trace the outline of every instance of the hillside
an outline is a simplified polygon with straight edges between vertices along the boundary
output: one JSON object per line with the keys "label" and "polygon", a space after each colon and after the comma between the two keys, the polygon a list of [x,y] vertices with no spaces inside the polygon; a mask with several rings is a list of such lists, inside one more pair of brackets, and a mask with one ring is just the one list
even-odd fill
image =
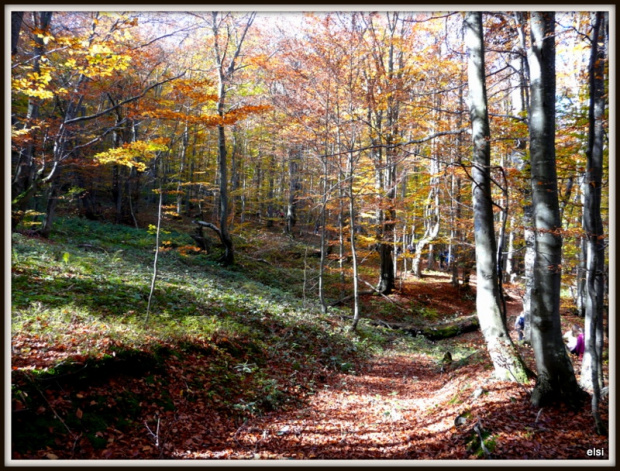
{"label": "hillside", "polygon": [[[475,287],[467,292],[451,286],[445,273],[433,272],[418,280],[403,275],[398,291],[388,299],[365,295],[363,305],[365,319],[355,333],[348,329],[349,309],[344,305],[323,316],[315,301],[308,255],[314,249],[309,236],[301,240],[282,235],[278,229],[266,232],[244,230],[245,239],[236,240],[238,264],[226,269],[217,264],[215,255],[197,252],[190,237],[182,232],[165,233],[150,316],[146,317],[154,253],[154,235],[148,231],[72,218],[60,219],[50,240],[14,232],[12,238],[11,447],[14,460],[47,459],[380,459],[445,460],[478,458],[509,459],[589,459],[588,450],[603,450],[602,458],[609,458],[608,438],[595,436],[588,403],[581,410],[535,409],[527,402],[533,385],[493,381],[490,362],[479,330],[436,341],[385,326],[398,323],[434,329],[474,313]],[[510,319],[520,311],[518,286],[508,289]],[[525,345],[518,346],[530,367],[534,367],[531,349]],[[566,325],[583,321],[566,313],[561,321]]]}

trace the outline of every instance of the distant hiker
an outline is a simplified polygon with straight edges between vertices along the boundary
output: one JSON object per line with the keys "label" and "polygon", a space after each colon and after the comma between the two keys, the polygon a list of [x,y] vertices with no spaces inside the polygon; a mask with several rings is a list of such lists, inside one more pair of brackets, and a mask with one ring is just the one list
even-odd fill
{"label": "distant hiker", "polygon": [[445,260],[446,256],[445,252],[441,251],[440,251],[439,255],[440,269],[443,269],[444,267]]}
{"label": "distant hiker", "polygon": [[515,329],[517,330],[519,338],[518,339],[519,341],[523,340],[523,336],[525,322],[525,318],[523,313],[521,313],[517,318],[515,322]]}
{"label": "distant hiker", "polygon": [[582,358],[585,350],[585,346],[584,333],[583,333],[580,328],[580,332],[577,338],[577,341],[575,349],[573,353],[577,355],[581,360]]}
{"label": "distant hiker", "polygon": [[443,269],[447,269],[449,266],[451,259],[449,250],[445,250],[445,251],[440,252],[439,256],[440,262],[440,268]]}
{"label": "distant hiker", "polygon": [[315,224],[314,230],[314,234],[317,235],[319,234],[319,229],[321,228],[321,224],[320,220],[317,220]]}
{"label": "distant hiker", "polygon": [[571,353],[577,355],[581,359],[585,350],[584,334],[582,329],[576,325],[573,325],[572,332],[572,336],[574,340],[574,346],[573,342],[569,341],[569,345],[567,345]]}

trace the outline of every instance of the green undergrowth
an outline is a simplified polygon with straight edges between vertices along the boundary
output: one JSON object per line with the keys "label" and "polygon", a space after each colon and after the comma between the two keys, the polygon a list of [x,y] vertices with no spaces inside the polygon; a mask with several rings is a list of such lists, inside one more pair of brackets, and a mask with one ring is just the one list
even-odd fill
{"label": "green undergrowth", "polygon": [[[148,231],[76,219],[60,219],[57,232],[48,240],[16,233],[12,235],[12,385],[14,450],[24,453],[62,435],[87,437],[94,448],[106,445],[99,440],[109,427],[121,430],[140,426],[140,421],[156,411],[178,410],[192,401],[211,410],[219,410],[236,421],[277,408],[298,407],[333,373],[356,374],[363,367],[364,359],[390,343],[394,337],[363,323],[357,332],[351,333],[337,312],[325,317],[312,300],[299,298],[299,289],[288,290],[286,281],[303,275],[303,267],[279,268],[277,276],[273,264],[256,261],[247,248],[238,257],[242,262],[230,269],[222,268],[211,256],[171,250],[160,253],[159,271],[148,320],[146,312],[153,267],[154,235]],[[171,231],[164,238],[179,248],[192,242],[185,234]]]}

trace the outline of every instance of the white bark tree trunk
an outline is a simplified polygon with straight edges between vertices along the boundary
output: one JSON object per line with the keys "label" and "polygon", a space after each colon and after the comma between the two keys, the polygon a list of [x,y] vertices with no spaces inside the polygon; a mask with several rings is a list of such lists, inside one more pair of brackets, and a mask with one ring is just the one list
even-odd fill
{"label": "white bark tree trunk", "polygon": [[480,324],[495,371],[495,376],[503,380],[525,382],[528,375],[527,370],[511,340],[501,314],[496,253],[497,246],[495,238],[491,189],[490,168],[490,137],[485,80],[484,54],[482,20],[482,12],[467,12],[464,23],[465,39],[469,60],[468,64],[469,86],[469,103],[474,151],[472,176],[473,180],[474,227],[476,252],[477,286],[476,306]]}

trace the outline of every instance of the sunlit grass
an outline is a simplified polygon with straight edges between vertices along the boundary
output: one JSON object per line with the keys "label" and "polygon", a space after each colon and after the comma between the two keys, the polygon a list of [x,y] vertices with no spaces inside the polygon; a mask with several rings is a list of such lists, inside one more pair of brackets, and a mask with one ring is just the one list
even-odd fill
{"label": "sunlit grass", "polygon": [[[58,236],[48,242],[14,233],[12,251],[12,332],[16,343],[35,337],[48,345],[48,350],[55,350],[58,362],[74,356],[98,358],[123,349],[153,350],[164,344],[174,349],[189,344],[216,346],[223,339],[260,345],[261,352],[253,352],[266,358],[280,355],[300,364],[321,364],[341,370],[353,370],[353,363],[385,342],[381,335],[367,335],[349,332],[344,325],[337,329],[321,320],[316,301],[300,299],[288,290],[285,280],[300,275],[297,268],[272,267],[261,263],[254,271],[242,266],[227,270],[214,264],[203,255],[181,255],[173,251],[162,253],[150,318],[146,323],[146,307],[152,273],[153,239],[148,231],[75,219],[61,219]],[[24,356],[22,366],[31,352],[21,351],[18,344],[15,350]],[[169,238],[183,239],[183,234],[169,234]],[[271,283],[262,283],[266,277]]]}

